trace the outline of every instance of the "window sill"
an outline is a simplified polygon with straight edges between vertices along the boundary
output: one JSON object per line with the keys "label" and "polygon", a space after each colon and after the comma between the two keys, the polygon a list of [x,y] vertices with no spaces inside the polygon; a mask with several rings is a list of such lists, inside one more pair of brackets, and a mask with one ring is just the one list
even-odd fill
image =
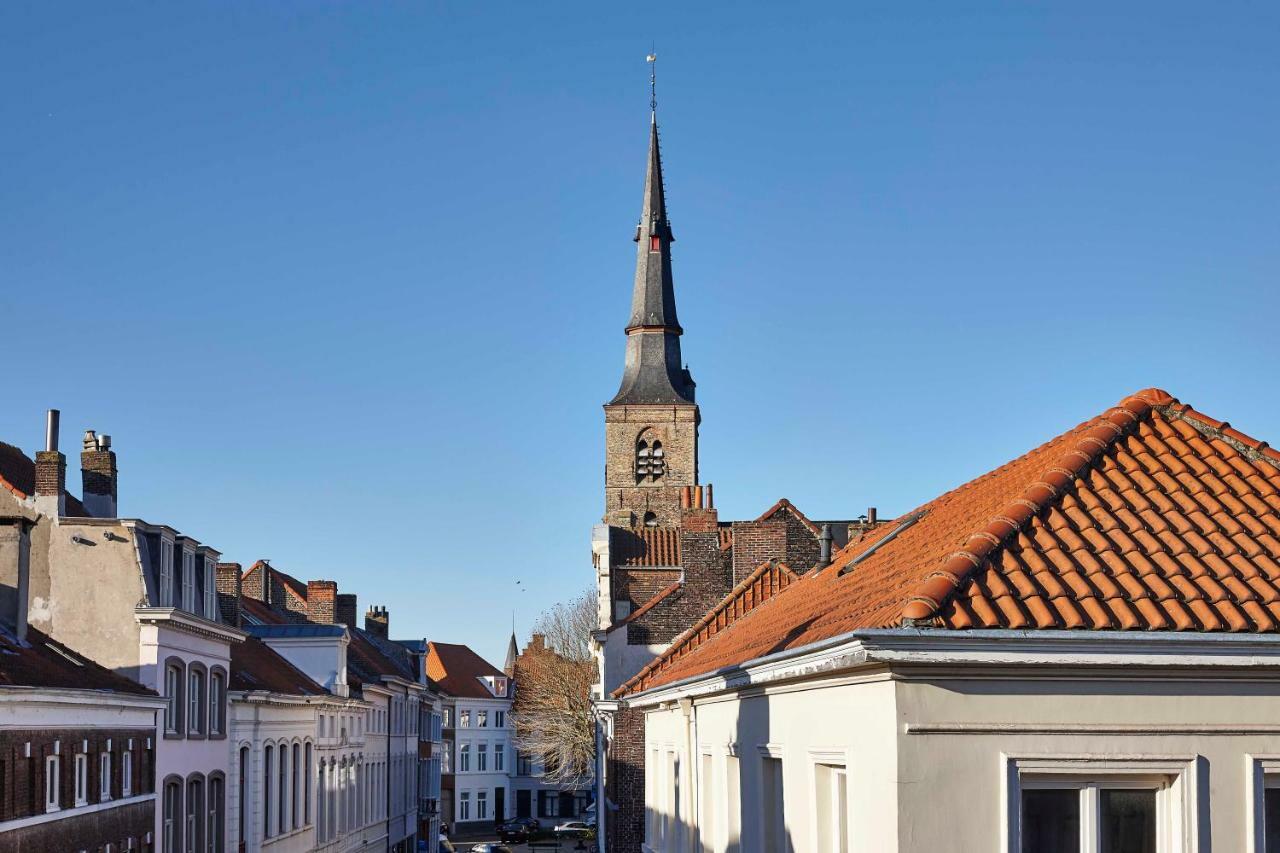
{"label": "window sill", "polygon": [[76,816],[117,808],[133,804],[153,801],[155,797],[154,793],[136,795],[132,797],[124,797],[105,803],[97,803],[71,808],[63,808],[58,806],[46,807],[45,813],[0,822],[0,830],[7,831],[38,825]]}

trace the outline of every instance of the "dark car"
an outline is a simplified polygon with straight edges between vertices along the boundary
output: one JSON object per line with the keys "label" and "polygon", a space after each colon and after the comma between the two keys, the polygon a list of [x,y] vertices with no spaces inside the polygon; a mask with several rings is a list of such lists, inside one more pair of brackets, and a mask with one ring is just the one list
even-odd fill
{"label": "dark car", "polygon": [[527,817],[513,819],[498,825],[496,829],[501,841],[505,842],[509,841],[522,842],[536,838],[541,828],[539,823],[536,819]]}

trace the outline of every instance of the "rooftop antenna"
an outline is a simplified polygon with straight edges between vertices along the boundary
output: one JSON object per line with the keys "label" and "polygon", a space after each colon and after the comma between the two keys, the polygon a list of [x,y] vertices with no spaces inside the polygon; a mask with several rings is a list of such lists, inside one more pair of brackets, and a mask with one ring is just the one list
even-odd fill
{"label": "rooftop antenna", "polygon": [[657,60],[656,50],[652,49],[646,57],[646,61],[650,64],[650,70],[651,98],[650,102],[652,119],[656,122],[656,58]]}

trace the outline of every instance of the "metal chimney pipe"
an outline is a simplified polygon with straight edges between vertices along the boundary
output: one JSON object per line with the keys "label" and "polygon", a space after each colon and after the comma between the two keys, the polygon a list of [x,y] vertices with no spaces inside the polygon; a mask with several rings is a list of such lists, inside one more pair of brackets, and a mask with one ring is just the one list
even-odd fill
{"label": "metal chimney pipe", "polygon": [[51,452],[58,452],[60,411],[56,409],[49,409],[47,412],[46,423],[45,450]]}
{"label": "metal chimney pipe", "polygon": [[713,488],[712,484],[707,484],[705,487],[705,504],[707,509],[714,509],[713,494]]}
{"label": "metal chimney pipe", "polygon": [[819,568],[825,567],[831,563],[833,537],[831,527],[829,523],[822,526],[819,538],[820,549],[819,564]]}

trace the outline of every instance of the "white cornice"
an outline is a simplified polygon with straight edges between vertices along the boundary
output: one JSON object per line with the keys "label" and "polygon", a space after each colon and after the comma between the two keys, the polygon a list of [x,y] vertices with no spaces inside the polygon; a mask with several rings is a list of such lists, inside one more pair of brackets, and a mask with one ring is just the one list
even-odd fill
{"label": "white cornice", "polygon": [[135,609],[135,619],[141,624],[169,628],[211,639],[229,643],[238,643],[250,636],[245,632],[235,628],[208,620],[177,608],[140,606]]}
{"label": "white cornice", "polygon": [[165,707],[168,701],[160,696],[90,689],[12,686],[0,687],[0,705],[15,704],[26,706],[46,705],[51,706],[92,706],[105,710],[121,707],[152,710]]}
{"label": "white cornice", "polygon": [[[869,664],[896,666],[933,665],[1013,669],[1025,673],[1025,668],[1047,666],[1059,669],[1105,667],[1202,669],[1208,673],[1228,669],[1256,669],[1280,667],[1280,635],[1041,630],[1029,631],[958,631],[934,629],[901,628],[860,630],[679,681],[624,698],[625,703],[638,707],[649,707],[682,698],[701,697],[779,682],[832,677]],[[952,678],[964,675],[952,669]]]}

